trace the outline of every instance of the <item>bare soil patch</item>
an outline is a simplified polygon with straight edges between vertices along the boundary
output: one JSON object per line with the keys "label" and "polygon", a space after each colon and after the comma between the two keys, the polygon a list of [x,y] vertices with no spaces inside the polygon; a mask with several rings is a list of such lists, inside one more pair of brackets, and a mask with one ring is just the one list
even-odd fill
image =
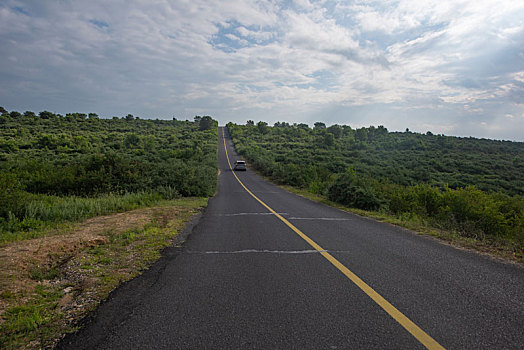
{"label": "bare soil patch", "polygon": [[[77,225],[68,233],[58,235],[51,232],[50,236],[22,241],[17,241],[0,248],[0,264],[2,268],[0,272],[0,290],[10,292],[16,295],[27,289],[31,289],[38,283],[35,279],[36,268],[45,271],[58,265],[62,265],[72,258],[80,251],[88,247],[92,247],[107,243],[107,236],[102,234],[110,231],[116,235],[132,228],[141,227],[151,220],[152,208],[135,210],[128,212],[91,218]],[[6,303],[0,298],[0,316],[5,310]]]}

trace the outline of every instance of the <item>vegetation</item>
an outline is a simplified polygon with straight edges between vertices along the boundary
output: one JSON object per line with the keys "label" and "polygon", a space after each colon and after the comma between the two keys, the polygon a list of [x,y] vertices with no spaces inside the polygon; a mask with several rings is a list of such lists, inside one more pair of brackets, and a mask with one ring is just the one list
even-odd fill
{"label": "vegetation", "polygon": [[95,114],[72,113],[64,116],[45,111],[36,114],[29,111],[22,113],[1,108],[0,125],[0,232],[0,242],[16,239],[20,232],[31,232],[51,223],[83,219],[92,216],[150,205],[158,200],[192,196],[211,196],[215,191],[217,183],[217,122],[208,116],[196,117],[194,122],[173,120],[143,120],[130,114],[123,118],[101,119]]}
{"label": "vegetation", "polygon": [[328,127],[322,123],[316,123],[313,129],[304,124],[276,123],[272,128],[261,122],[249,122],[245,125],[227,124],[237,150],[254,168],[277,183],[297,187],[325,197],[334,202],[360,209],[378,211],[401,218],[423,222],[433,227],[449,230],[463,236],[486,240],[504,240],[513,247],[515,254],[522,256],[524,240],[524,143],[451,137],[429,133],[421,134],[410,132],[390,132],[382,126],[356,129],[346,126],[335,125]]}
{"label": "vegetation", "polygon": [[215,193],[217,182],[217,122],[208,116],[198,116],[192,121],[164,120],[143,120],[130,114],[122,118],[103,119],[94,114],[71,113],[64,116],[45,111],[39,113],[8,111],[0,107],[0,267],[0,348],[50,348],[65,333],[75,329],[77,321],[93,309],[121,282],[131,279],[160,257],[160,251],[170,244],[192,215],[207,204],[207,198]]}

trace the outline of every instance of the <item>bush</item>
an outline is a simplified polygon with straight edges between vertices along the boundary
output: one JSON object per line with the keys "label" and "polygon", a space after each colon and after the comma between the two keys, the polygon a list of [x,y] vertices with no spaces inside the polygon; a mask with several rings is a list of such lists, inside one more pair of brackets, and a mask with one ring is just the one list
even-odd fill
{"label": "bush", "polygon": [[481,191],[472,186],[454,190],[447,188],[443,195],[443,201],[440,212],[437,215],[437,219],[442,223],[451,228],[455,226],[466,233],[477,234],[477,232],[482,235],[507,237],[508,236],[521,235],[524,230],[524,199],[515,197],[513,198],[499,194],[489,194]]}
{"label": "bush", "polygon": [[365,210],[377,210],[384,206],[385,202],[384,198],[373,185],[373,181],[371,179],[364,177],[359,177],[352,171],[348,171],[345,173],[341,174],[329,188],[328,191],[328,199],[347,206]]}
{"label": "bush", "polygon": [[24,191],[20,181],[14,173],[6,172],[0,172],[0,217],[6,219],[11,215],[19,216],[22,212],[25,205],[28,201],[30,197],[28,193]]}
{"label": "bush", "polygon": [[443,195],[442,191],[435,187],[430,186],[426,184],[411,186],[404,186],[388,184],[389,185],[384,185],[384,192],[387,198],[389,210],[395,214],[402,213],[411,212],[423,217],[433,216],[437,214],[441,205]]}
{"label": "bush", "polygon": [[441,189],[427,185],[407,186],[387,185],[384,192],[389,204],[389,211],[400,217],[407,213],[414,214],[431,221],[434,225],[460,232],[464,236],[518,237],[524,233],[524,200],[519,196],[512,197],[499,193],[486,193],[472,186],[455,189],[447,187]]}

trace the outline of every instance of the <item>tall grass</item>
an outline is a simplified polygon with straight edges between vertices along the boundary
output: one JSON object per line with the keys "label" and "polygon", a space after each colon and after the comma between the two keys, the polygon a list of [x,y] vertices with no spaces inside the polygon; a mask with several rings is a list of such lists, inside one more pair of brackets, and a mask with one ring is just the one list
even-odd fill
{"label": "tall grass", "polygon": [[35,219],[45,221],[57,222],[66,221],[74,221],[83,219],[94,216],[120,211],[129,210],[144,206],[151,205],[163,198],[157,193],[151,193],[143,192],[141,193],[132,193],[121,195],[107,194],[92,198],[77,197],[73,196],[69,197],[63,197],[47,196],[41,199],[29,202],[26,208],[25,218]]}
{"label": "tall grass", "polygon": [[0,217],[0,244],[22,239],[32,238],[38,236],[38,231],[44,227],[54,223],[73,222],[82,220],[91,217],[129,210],[154,205],[163,199],[162,195],[156,192],[139,192],[120,195],[112,194],[106,194],[91,198],[71,196],[64,197],[44,195],[34,195],[24,203],[24,206],[17,215],[10,213],[6,219]]}

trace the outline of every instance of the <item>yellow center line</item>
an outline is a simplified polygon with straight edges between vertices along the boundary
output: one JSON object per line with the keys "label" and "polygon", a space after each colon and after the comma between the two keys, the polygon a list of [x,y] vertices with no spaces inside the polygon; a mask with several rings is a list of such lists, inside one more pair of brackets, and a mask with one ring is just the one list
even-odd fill
{"label": "yellow center line", "polygon": [[441,345],[419,327],[361,279],[318,244],[283,217],[265,203],[250,191],[240,180],[234,171],[231,165],[228,154],[225,139],[224,129],[222,129],[223,138],[226,157],[229,167],[236,179],[240,184],[252,197],[283,222],[323,256],[374,301],[423,345],[428,349],[445,349]]}

